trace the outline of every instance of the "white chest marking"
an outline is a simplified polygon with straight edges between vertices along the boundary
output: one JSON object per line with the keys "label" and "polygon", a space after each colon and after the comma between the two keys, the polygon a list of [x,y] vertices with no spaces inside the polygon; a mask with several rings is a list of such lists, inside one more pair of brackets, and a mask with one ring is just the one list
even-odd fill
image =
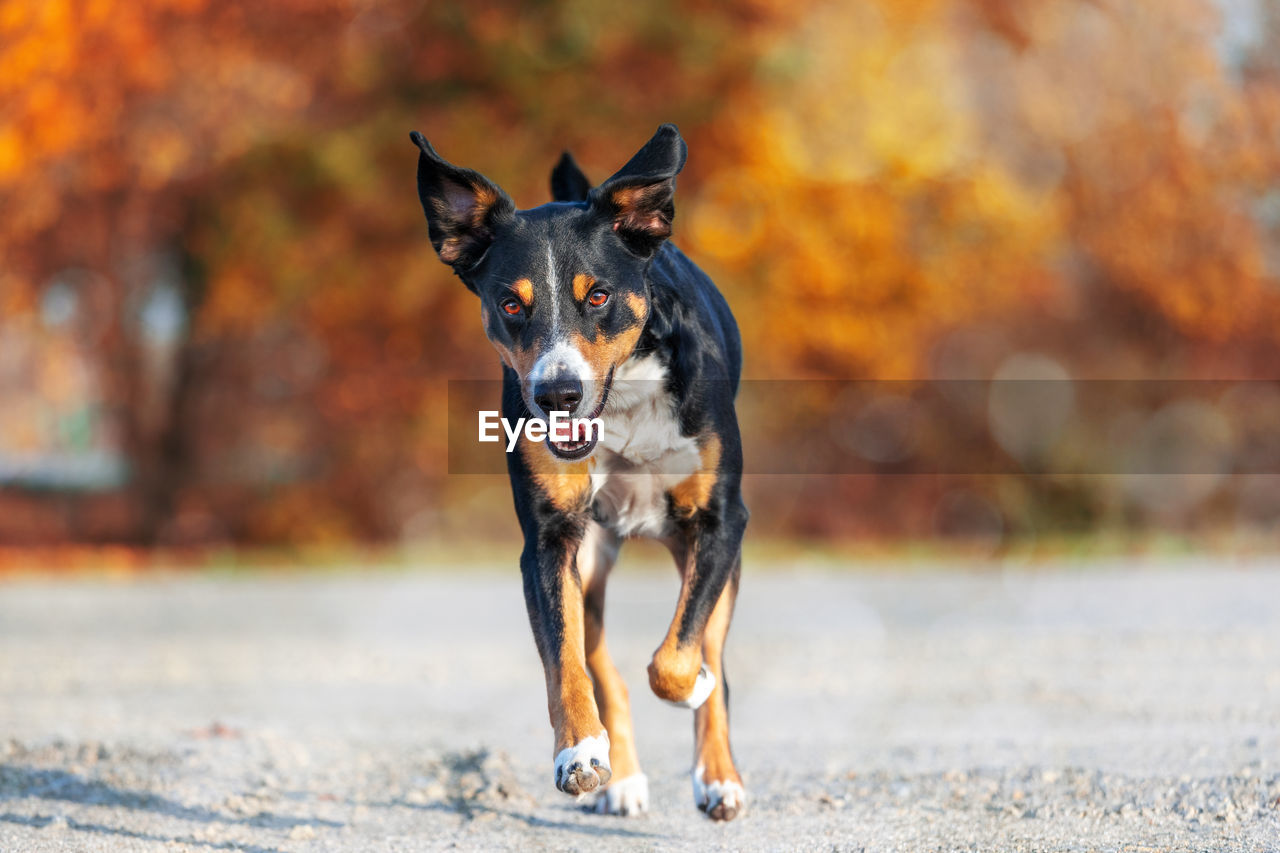
{"label": "white chest marking", "polygon": [[674,401],[665,388],[667,370],[655,356],[629,359],[616,371],[608,405],[604,413],[604,435],[596,452],[596,461],[591,473],[592,497],[601,521],[621,536],[640,535],[661,538],[670,532],[666,493],[701,468],[701,459],[696,441],[680,434]]}

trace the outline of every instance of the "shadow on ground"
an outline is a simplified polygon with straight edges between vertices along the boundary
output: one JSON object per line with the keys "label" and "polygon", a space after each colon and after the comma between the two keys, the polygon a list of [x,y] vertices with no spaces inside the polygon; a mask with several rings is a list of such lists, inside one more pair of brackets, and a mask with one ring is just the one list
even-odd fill
{"label": "shadow on ground", "polygon": [[[171,799],[148,792],[118,787],[62,770],[6,764],[0,766],[0,801],[36,798],[117,809],[139,810],[192,822],[252,826],[286,831],[301,826],[341,827],[343,823],[315,818],[295,818],[264,812],[247,817],[236,817],[205,808],[184,805]],[[246,850],[250,853],[281,853],[277,848],[226,842],[215,842],[191,837],[163,835],[48,815],[23,815],[8,812],[0,814],[0,821],[43,829],[61,822],[70,830],[166,843],[173,842],[218,849]]]}

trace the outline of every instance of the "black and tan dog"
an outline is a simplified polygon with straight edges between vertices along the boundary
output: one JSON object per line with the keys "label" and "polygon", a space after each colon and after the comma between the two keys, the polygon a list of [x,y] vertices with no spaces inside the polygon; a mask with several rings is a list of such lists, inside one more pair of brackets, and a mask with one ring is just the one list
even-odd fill
{"label": "black and tan dog", "polygon": [[553,203],[518,211],[506,192],[477,172],[450,164],[417,132],[410,137],[419,148],[418,188],[435,251],[480,299],[483,328],[503,360],[503,415],[510,420],[559,412],[602,420],[603,436],[570,435],[571,441],[530,441],[523,437],[507,458],[516,511],[526,541],[520,563],[529,617],[545,670],[554,745],[555,785],[572,796],[602,788],[598,810],[628,815],[647,809],[648,787],[637,760],[626,688],[605,647],[603,616],[606,579],[623,540],[636,535],[659,539],[670,548],[683,579],[674,618],[648,669],[650,687],[661,699],[695,709],[694,797],[696,805],[715,819],[730,820],[743,808],[744,791],[731,755],[722,654],[740,575],[740,547],[748,515],[740,494],[742,455],[734,404],[741,364],[740,336],[727,304],[710,279],[670,242],[674,189],[688,149],[674,126],[665,124],[621,170],[594,189],[567,152],[552,173]]}

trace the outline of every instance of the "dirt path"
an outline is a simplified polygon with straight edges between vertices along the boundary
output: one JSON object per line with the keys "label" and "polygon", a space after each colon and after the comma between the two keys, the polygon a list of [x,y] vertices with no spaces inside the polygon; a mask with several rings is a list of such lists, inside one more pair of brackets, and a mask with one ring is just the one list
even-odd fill
{"label": "dirt path", "polygon": [[515,573],[492,570],[453,576],[375,572],[318,577],[189,578],[107,583],[0,583],[0,850],[274,851],[479,849],[1042,850],[1280,850],[1280,564],[1068,568],[1008,573],[829,574],[817,569],[755,568],[747,573],[728,652],[736,753],[748,785],[748,813],[728,826],[712,825],[693,809],[687,771],[692,736],[689,716],[648,695],[643,668],[669,620],[677,587],[673,576],[627,570],[624,558],[609,599],[610,646],[632,687],[641,757],[650,778],[654,813],[634,820],[588,815],[551,785],[551,742],[540,673]]}

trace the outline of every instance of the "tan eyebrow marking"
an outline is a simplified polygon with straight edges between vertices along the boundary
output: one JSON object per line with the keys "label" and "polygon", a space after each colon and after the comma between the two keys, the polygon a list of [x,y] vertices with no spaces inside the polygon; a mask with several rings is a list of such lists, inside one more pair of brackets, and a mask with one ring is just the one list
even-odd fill
{"label": "tan eyebrow marking", "polygon": [[646,300],[636,293],[628,293],[625,298],[628,305],[639,321],[643,321],[647,318],[648,308]]}
{"label": "tan eyebrow marking", "polygon": [[532,304],[533,298],[533,284],[529,278],[521,278],[514,282],[511,287],[512,290],[519,299],[526,307]]}
{"label": "tan eyebrow marking", "polygon": [[589,275],[584,273],[580,273],[575,275],[572,281],[573,294],[575,299],[580,302],[584,300],[592,286],[595,284],[595,279]]}

